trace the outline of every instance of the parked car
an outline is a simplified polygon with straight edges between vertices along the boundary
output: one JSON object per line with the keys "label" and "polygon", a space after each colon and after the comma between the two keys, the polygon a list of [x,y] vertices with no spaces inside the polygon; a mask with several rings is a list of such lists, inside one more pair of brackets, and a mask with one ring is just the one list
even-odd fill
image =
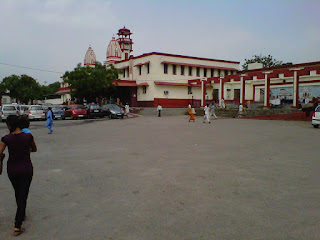
{"label": "parked car", "polygon": [[27,110],[26,110],[24,115],[29,116],[27,117],[31,120],[44,120],[46,119],[45,112],[42,107],[41,105],[29,105]]}
{"label": "parked car", "polygon": [[18,105],[16,104],[5,104],[7,105],[2,105],[1,116],[1,118],[3,122],[6,121],[7,117],[10,115],[14,115],[19,116],[20,114],[19,115]]}
{"label": "parked car", "polygon": [[320,124],[320,106],[319,104],[316,108],[314,113],[312,117],[312,124],[314,128],[318,128]]}
{"label": "parked car", "polygon": [[119,106],[115,104],[106,104],[101,107],[103,112],[104,112],[105,115],[112,119],[113,118],[120,118],[118,117],[122,118],[124,117],[124,113],[123,109]]}
{"label": "parked car", "polygon": [[85,107],[86,106],[80,105],[68,105],[70,106],[66,106],[65,113],[65,117],[71,117],[71,119],[83,118],[87,118],[87,111]]}
{"label": "parked car", "polygon": [[60,119],[64,120],[65,118],[65,113],[62,107],[63,106],[51,106],[54,117],[54,119]]}
{"label": "parked car", "polygon": [[101,117],[101,118],[105,116],[105,115],[102,110],[100,106],[97,104],[90,104],[88,105],[87,106],[87,112],[88,118]]}
{"label": "parked car", "polygon": [[26,115],[26,112],[28,108],[28,105],[18,105],[19,114],[20,116],[25,115]]}

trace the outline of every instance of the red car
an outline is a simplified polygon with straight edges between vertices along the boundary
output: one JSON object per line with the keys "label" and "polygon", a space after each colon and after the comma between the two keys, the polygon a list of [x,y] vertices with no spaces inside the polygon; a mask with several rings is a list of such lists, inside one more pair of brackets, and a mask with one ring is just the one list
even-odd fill
{"label": "red car", "polygon": [[80,105],[68,105],[70,106],[66,106],[65,113],[65,117],[71,117],[71,119],[83,118],[87,118],[87,111],[85,107],[86,106]]}

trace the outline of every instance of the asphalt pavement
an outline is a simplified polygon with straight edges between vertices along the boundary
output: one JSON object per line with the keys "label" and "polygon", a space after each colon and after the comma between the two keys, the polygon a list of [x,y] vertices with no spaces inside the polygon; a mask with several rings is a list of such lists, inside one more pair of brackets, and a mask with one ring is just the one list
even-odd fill
{"label": "asphalt pavement", "polygon": [[[23,226],[27,229],[18,239],[47,240],[101,240],[166,240],[245,239],[320,239],[320,219],[319,215],[320,191],[319,184],[320,150],[319,145],[320,129],[314,129],[309,122],[248,120],[244,119],[218,119],[209,124],[202,123],[202,117],[197,117],[195,123],[189,122],[186,116],[169,116],[159,118],[155,116],[143,116],[129,119],[107,119],[54,121],[53,134],[48,134],[44,122],[32,122],[30,127],[38,147],[38,152],[31,155],[34,167],[34,176],[27,205],[27,219]],[[17,239],[11,235],[14,224],[15,206],[14,192],[6,174],[6,165],[3,173],[0,177],[0,239]],[[1,137],[9,132],[4,123],[0,123]]]}

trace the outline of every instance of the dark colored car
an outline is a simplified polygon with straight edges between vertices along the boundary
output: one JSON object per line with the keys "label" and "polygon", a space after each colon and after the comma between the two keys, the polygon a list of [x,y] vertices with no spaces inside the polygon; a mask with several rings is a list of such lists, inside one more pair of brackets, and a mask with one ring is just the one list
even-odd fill
{"label": "dark colored car", "polygon": [[68,105],[70,106],[66,106],[65,113],[65,117],[71,117],[71,119],[83,118],[87,118],[87,112],[85,106],[81,105]]}
{"label": "dark colored car", "polygon": [[101,118],[105,116],[105,115],[102,111],[101,107],[97,104],[90,104],[88,105],[87,106],[87,114],[88,118],[101,117]]}
{"label": "dark colored car", "polygon": [[64,120],[65,118],[65,113],[62,107],[60,106],[51,106],[54,117],[54,119],[60,119]]}
{"label": "dark colored car", "polygon": [[123,109],[119,106],[115,104],[107,104],[105,105],[101,106],[102,110],[106,116],[109,116],[109,118],[122,118],[124,117],[124,113]]}

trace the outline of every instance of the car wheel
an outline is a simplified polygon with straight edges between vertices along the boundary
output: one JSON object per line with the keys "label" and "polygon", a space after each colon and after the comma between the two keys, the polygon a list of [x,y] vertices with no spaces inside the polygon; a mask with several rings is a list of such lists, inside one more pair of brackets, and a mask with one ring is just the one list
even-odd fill
{"label": "car wheel", "polygon": [[313,125],[314,128],[318,128],[320,126],[318,125]]}

